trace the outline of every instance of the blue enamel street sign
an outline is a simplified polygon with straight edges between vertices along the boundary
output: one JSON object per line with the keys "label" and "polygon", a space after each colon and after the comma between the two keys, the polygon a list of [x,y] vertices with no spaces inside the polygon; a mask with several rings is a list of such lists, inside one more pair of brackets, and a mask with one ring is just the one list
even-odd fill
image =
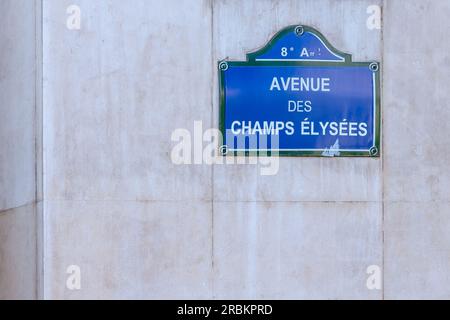
{"label": "blue enamel street sign", "polygon": [[221,61],[219,65],[220,73],[220,127],[223,137],[223,146],[220,150],[225,154],[237,154],[242,151],[248,154],[274,153],[289,156],[363,156],[378,157],[380,153],[380,67],[378,62],[352,62],[351,56],[334,49],[328,41],[315,29],[303,26],[293,26],[285,29],[276,35],[266,47],[254,53],[248,54],[246,62]]}

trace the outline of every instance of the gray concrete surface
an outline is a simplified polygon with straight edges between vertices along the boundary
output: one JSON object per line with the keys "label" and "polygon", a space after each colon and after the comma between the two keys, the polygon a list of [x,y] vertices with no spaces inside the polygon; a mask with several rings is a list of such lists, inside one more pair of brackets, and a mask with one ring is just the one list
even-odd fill
{"label": "gray concrete surface", "polygon": [[39,1],[17,0],[1,0],[0,5],[0,10],[2,17],[0,32],[0,190],[0,299],[32,299],[37,297],[38,278],[37,273],[37,223],[36,188],[37,184],[36,175],[36,144],[37,85],[36,42],[38,20],[36,14],[39,9]]}
{"label": "gray concrete surface", "polygon": [[9,299],[37,299],[38,282],[36,270],[37,264],[37,249],[36,251],[37,228],[35,216],[37,207],[33,204],[1,212],[0,215],[0,300]]}
{"label": "gray concrete surface", "polygon": [[445,0],[429,1],[387,1],[385,9],[384,66],[384,166],[383,172],[385,205],[385,298],[390,299],[398,298],[415,299],[450,299],[450,245],[448,233],[450,226],[449,158],[450,146],[450,117],[448,84],[450,80],[450,43],[448,39],[450,24],[448,17],[450,13],[450,2]]}
{"label": "gray concrete surface", "polygon": [[[366,290],[366,267],[382,263],[381,161],[360,159],[282,159],[279,174],[273,177],[260,177],[255,166],[174,166],[169,158],[173,144],[167,143],[172,131],[178,128],[192,129],[194,120],[201,120],[205,129],[217,123],[217,84],[216,61],[228,57],[242,60],[246,53],[265,44],[273,34],[285,25],[303,22],[320,28],[338,48],[356,53],[355,59],[381,60],[381,32],[366,29],[366,8],[372,1],[348,2],[287,1],[283,2],[197,1],[133,1],[133,5],[119,1],[79,1],[83,19],[80,31],[65,29],[65,10],[71,1],[44,1],[44,170],[46,233],[50,236],[45,244],[45,297],[50,298],[103,297],[113,298],[132,297],[142,298],[159,296],[181,298],[191,295],[206,298],[218,297],[267,298],[275,297],[298,298],[316,297],[327,298],[381,298],[381,292]],[[79,292],[70,292],[65,287],[66,267],[73,264],[83,266],[85,287]],[[153,232],[180,230],[186,237],[162,238],[155,248],[152,234],[136,238],[136,233],[144,225],[153,225]],[[335,247],[337,238],[345,228],[354,229],[353,235]],[[197,262],[189,264],[180,251],[184,251],[188,242]],[[234,246],[253,241],[255,250],[270,249],[264,254]],[[159,257],[167,267],[158,269],[159,262],[152,263],[151,257],[158,259],[158,252],[167,253]],[[273,225],[292,228],[287,237],[282,230],[270,230]],[[105,219],[116,220],[117,227],[104,226]],[[253,221],[241,216],[251,207]],[[309,229],[306,221],[315,222],[317,229]],[[119,227],[120,235],[105,231]],[[176,219],[166,212],[175,211],[180,216]],[[323,15],[336,17],[323,23]],[[257,237],[255,227],[266,231]],[[276,257],[270,265],[266,261],[272,254]],[[137,212],[142,212],[139,222],[135,221]],[[120,248],[134,247],[125,253]],[[70,224],[71,233],[63,227]],[[325,239],[318,242],[320,233]]]}
{"label": "gray concrete surface", "polygon": [[[36,182],[7,168],[15,152],[0,162],[0,167],[14,183],[36,186],[44,220],[36,222],[38,272],[37,289],[40,297],[50,299],[105,298],[227,298],[346,299],[450,298],[449,198],[448,92],[450,52],[448,37],[450,4],[447,0],[319,0],[249,1],[227,0],[180,1],[134,0],[126,2],[118,0],[76,1],[81,10],[81,30],[66,29],[70,0],[43,0],[42,78],[38,68],[35,78],[43,80],[43,93],[34,93],[43,104],[42,120],[38,111],[34,127],[43,130],[43,148],[29,149],[29,159],[37,161]],[[194,121],[202,121],[204,130],[218,125],[218,104],[217,61],[226,58],[244,60],[245,54],[264,45],[274,33],[288,25],[301,23],[320,30],[337,49],[353,54],[354,61],[379,60],[383,65],[383,150],[381,159],[356,159],[282,158],[277,176],[261,176],[258,165],[173,165],[171,133],[181,127],[193,131]],[[368,5],[383,6],[383,30],[369,30],[366,25]],[[383,278],[381,291],[366,288],[368,266],[380,266]],[[73,264],[81,268],[81,290],[68,290],[66,269]],[[19,191],[5,198],[11,206],[22,204],[28,193]],[[1,135],[17,139],[25,131],[32,142],[35,129],[14,130]],[[6,244],[11,243],[10,227],[0,227]],[[15,295],[14,281],[1,285]],[[33,251],[23,242],[22,251]]]}
{"label": "gray concrete surface", "polygon": [[0,104],[1,108],[0,143],[1,148],[0,159],[0,211],[21,206],[33,202],[35,195],[35,128],[34,124],[35,106],[35,18],[34,3],[24,0],[17,1],[6,0],[0,2],[0,9],[4,16],[0,33],[0,39],[2,46],[0,53]]}
{"label": "gray concrete surface", "polygon": [[[192,128],[194,120],[202,120],[206,128],[211,126],[211,86],[213,71],[211,52],[211,9],[209,1],[133,1],[133,5],[120,1],[79,1],[83,19],[80,32],[66,29],[66,10],[71,1],[44,1],[44,185],[45,199],[44,210],[47,241],[44,245],[45,298],[101,297],[114,298],[132,297],[136,298],[163,297],[186,298],[189,294],[204,298],[211,297],[211,220],[211,166],[175,166],[171,161],[171,132],[177,128]],[[71,292],[65,287],[66,269],[70,265],[80,265],[84,279],[82,292]],[[110,233],[99,218],[117,220],[119,214],[124,218],[115,227],[125,238]],[[146,237],[136,238],[135,226],[148,225]],[[86,235],[98,236],[96,246],[86,246]],[[72,219],[71,232],[53,226],[66,226],[67,219]],[[95,250],[103,251],[111,256],[104,261]],[[93,201],[96,205],[88,213],[86,205]],[[119,248],[106,249],[112,243]],[[160,240],[150,231],[161,235]],[[71,246],[76,254],[67,251]]]}

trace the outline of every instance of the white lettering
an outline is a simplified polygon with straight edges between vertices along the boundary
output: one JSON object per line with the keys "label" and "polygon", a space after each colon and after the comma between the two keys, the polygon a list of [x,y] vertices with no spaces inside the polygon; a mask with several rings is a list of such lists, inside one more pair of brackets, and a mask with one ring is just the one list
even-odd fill
{"label": "white lettering", "polygon": [[275,90],[280,91],[298,91],[329,92],[331,91],[330,86],[330,78],[317,78],[309,77],[311,78],[295,77],[287,77],[289,78],[281,77],[274,77],[270,87],[270,92]]}

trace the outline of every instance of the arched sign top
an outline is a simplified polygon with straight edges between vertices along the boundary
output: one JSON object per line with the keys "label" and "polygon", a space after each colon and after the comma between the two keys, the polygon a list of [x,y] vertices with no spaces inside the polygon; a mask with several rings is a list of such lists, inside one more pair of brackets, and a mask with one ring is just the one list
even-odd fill
{"label": "arched sign top", "polygon": [[284,29],[274,36],[265,47],[257,51],[247,55],[248,61],[260,62],[269,61],[310,62],[351,62],[351,55],[342,52],[334,48],[322,34],[313,28],[305,26],[291,26]]}

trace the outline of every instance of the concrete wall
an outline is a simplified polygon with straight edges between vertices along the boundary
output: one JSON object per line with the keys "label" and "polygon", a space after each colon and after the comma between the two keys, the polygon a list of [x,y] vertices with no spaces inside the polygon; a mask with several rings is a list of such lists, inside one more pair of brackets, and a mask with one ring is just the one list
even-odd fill
{"label": "concrete wall", "polygon": [[[206,128],[212,124],[212,85],[214,69],[211,52],[211,1],[77,1],[81,11],[82,22],[80,31],[67,30],[66,25],[66,9],[73,1],[44,1],[44,166],[45,216],[45,298],[207,298],[212,296],[212,168],[207,166],[192,166],[178,167],[171,163],[171,133],[176,128],[193,126],[194,120],[202,120]],[[82,273],[82,291],[69,291],[66,287],[66,268],[71,265],[79,265]]]}
{"label": "concrete wall", "polygon": [[[382,298],[382,291],[371,291],[366,288],[367,266],[382,265],[382,161],[366,159],[281,159],[279,175],[260,177],[257,166],[214,166],[200,165],[174,166],[170,157],[172,148],[171,133],[178,128],[193,130],[194,120],[202,120],[204,129],[217,126],[218,114],[217,61],[224,58],[243,59],[246,53],[265,44],[279,29],[291,24],[302,23],[316,27],[324,33],[338,49],[354,53],[355,60],[382,60],[381,32],[368,30],[366,8],[375,1],[154,1],[142,0],[76,1],[81,10],[81,30],[66,29],[66,9],[73,1],[45,0],[44,5],[44,109],[45,273],[45,298],[54,298]],[[82,291],[71,291],[66,288],[66,268],[74,264],[81,268]]]}
{"label": "concrete wall", "polygon": [[[43,173],[39,171],[40,149],[30,151],[30,160],[37,151],[37,196],[42,175],[43,187],[43,221],[37,223],[37,230],[43,229],[43,253],[37,252],[43,271],[43,281],[37,284],[44,298],[306,298],[345,299],[450,298],[449,185],[448,93],[450,50],[448,35],[450,4],[447,0],[272,0],[250,1],[226,0],[135,0],[124,2],[119,0],[75,1],[81,10],[81,30],[69,30],[66,26],[67,10],[74,0],[43,0],[43,119],[34,126],[43,125]],[[217,126],[218,112],[217,61],[226,58],[243,60],[246,53],[262,46],[282,27],[298,23],[313,26],[322,32],[336,48],[352,54],[355,61],[381,60],[383,68],[383,150],[381,159],[356,159],[281,158],[278,175],[262,176],[257,165],[174,165],[171,160],[171,133],[182,127],[193,131],[195,121],[202,121],[204,129]],[[383,5],[383,30],[369,30],[366,25],[369,5]],[[383,290],[368,290],[366,269],[372,265],[380,266],[383,277]],[[71,264],[81,268],[81,291],[66,288],[67,269]],[[5,164],[18,162],[2,158],[0,169],[8,175],[18,171],[2,169]],[[27,174],[9,178],[14,184],[22,181]],[[4,199],[15,205],[24,203],[11,196]],[[10,236],[4,243],[10,248],[15,239]],[[17,139],[28,127],[10,136]]]}
{"label": "concrete wall", "polygon": [[37,249],[38,223],[37,199],[36,158],[37,146],[36,132],[38,127],[36,119],[38,111],[38,91],[36,55],[38,43],[40,8],[39,1],[19,0],[1,0],[0,7],[2,18],[0,33],[0,158],[0,299],[32,299],[37,297]]}

